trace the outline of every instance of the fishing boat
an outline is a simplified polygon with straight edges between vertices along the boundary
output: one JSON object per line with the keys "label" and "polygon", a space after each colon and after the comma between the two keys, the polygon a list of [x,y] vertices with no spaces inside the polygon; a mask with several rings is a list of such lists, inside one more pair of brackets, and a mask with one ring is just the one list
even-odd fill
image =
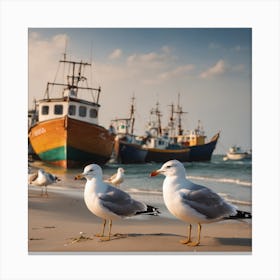
{"label": "fishing boat", "polygon": [[[65,53],[63,59],[58,62],[69,66],[70,74],[66,76],[65,82],[48,82],[45,94],[43,99],[36,102],[36,113],[38,120],[29,127],[29,139],[33,149],[40,159],[46,162],[65,168],[69,168],[83,165],[87,163],[94,162],[100,164],[105,164],[110,158],[113,147],[115,135],[111,132],[98,124],[98,117],[100,106],[99,101],[101,88],[88,87],[87,79],[84,75],[86,68],[92,65],[86,62],[81,61],[67,60]],[[54,88],[58,88],[59,97],[51,97],[50,95]]]}
{"label": "fishing boat", "polygon": [[[155,115],[154,119],[149,121],[148,128],[145,135],[141,137],[137,137],[131,133],[126,133],[129,126],[134,118],[134,114],[130,114],[130,118],[126,119],[125,118],[127,126],[123,124],[124,129],[121,134],[120,126],[115,126],[117,136],[115,140],[115,150],[117,161],[124,164],[131,163],[135,163],[156,162],[161,163],[172,159],[176,159],[182,162],[201,161],[207,161],[211,160],[212,154],[219,138],[219,133],[215,134],[209,142],[206,142],[204,132],[201,128],[200,121],[197,128],[193,131],[187,131],[184,135],[182,127],[181,115],[184,113],[178,104],[176,111],[173,105],[171,107],[171,115],[169,123],[166,128],[162,128],[161,123],[161,113],[159,109],[159,105],[157,102],[156,108],[151,110],[150,115]],[[174,113],[178,113],[178,134],[175,133],[175,122]],[[114,121],[117,123],[118,119]]]}
{"label": "fishing boat", "polygon": [[245,160],[253,158],[251,152],[244,151],[238,146],[232,146],[227,153],[226,157],[222,158],[225,160],[234,160],[236,161],[241,160]]}

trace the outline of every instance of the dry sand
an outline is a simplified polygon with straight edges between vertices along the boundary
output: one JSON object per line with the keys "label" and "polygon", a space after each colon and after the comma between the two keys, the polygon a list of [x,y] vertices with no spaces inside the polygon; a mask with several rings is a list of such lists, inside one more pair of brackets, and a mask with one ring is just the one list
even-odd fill
{"label": "dry sand", "polygon": [[[113,221],[112,233],[119,233],[123,236],[115,236],[109,241],[100,241],[94,234],[100,232],[102,227],[102,220],[91,213],[86,207],[82,198],[50,192],[48,198],[40,196],[40,191],[29,190],[29,218],[28,225],[29,229],[28,240],[29,253],[61,252],[92,253],[98,254],[102,252],[115,253],[183,253],[204,252],[202,253],[224,252],[233,253],[240,252],[251,253],[252,249],[252,238],[251,223],[235,221],[225,221],[217,223],[202,225],[201,245],[195,247],[180,244],[178,241],[184,238],[187,232],[187,226],[182,221],[161,217],[148,216],[136,218]],[[196,238],[197,232],[196,225],[193,229],[194,240]],[[77,240],[80,236],[80,232],[83,232],[84,239]]]}

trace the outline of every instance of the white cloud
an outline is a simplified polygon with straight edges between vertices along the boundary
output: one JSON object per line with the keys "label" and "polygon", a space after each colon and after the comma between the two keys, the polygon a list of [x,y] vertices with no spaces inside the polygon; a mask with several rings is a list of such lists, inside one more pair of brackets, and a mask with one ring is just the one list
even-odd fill
{"label": "white cloud", "polygon": [[179,76],[188,72],[189,72],[194,69],[194,65],[192,64],[189,64],[185,65],[179,66],[167,72],[161,73],[161,75],[160,75],[163,79]]}
{"label": "white cloud", "polygon": [[225,61],[221,59],[214,65],[205,71],[203,71],[200,75],[200,77],[205,79],[207,78],[211,78],[211,77],[220,75],[224,73],[226,69]]}
{"label": "white cloud", "polygon": [[34,32],[30,32],[29,37],[28,59],[29,77],[29,100],[35,99],[39,99],[43,98],[44,93],[46,85],[48,81],[53,81],[55,77],[54,76],[57,70],[58,65],[58,61],[62,56],[65,50],[65,46],[68,39],[67,35],[63,34],[59,34],[54,36],[50,39],[42,39],[38,33]]}
{"label": "white cloud", "polygon": [[133,67],[148,68],[153,69],[162,67],[169,59],[170,57],[166,49],[159,53],[155,52],[152,52],[140,54],[133,54],[128,57],[126,61],[128,66]]}
{"label": "white cloud", "polygon": [[120,49],[115,49],[109,56],[109,58],[113,60],[113,59],[117,59],[121,57],[122,55],[122,50]]}

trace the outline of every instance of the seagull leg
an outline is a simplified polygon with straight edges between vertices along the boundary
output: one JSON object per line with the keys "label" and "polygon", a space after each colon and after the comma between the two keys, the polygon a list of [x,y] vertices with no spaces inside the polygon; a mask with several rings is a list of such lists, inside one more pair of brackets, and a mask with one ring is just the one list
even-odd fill
{"label": "seagull leg", "polygon": [[180,240],[180,243],[183,244],[187,244],[191,242],[191,234],[192,226],[190,223],[188,226],[188,238],[184,239],[185,240]]}
{"label": "seagull leg", "polygon": [[112,221],[110,218],[109,223],[109,230],[108,237],[103,237],[99,239],[102,241],[109,241],[110,240],[111,232],[112,225]]}
{"label": "seagull leg", "polygon": [[45,185],[45,194],[47,198],[48,196],[47,185],[46,187]]}
{"label": "seagull leg", "polygon": [[198,246],[200,243],[200,237],[201,229],[202,227],[200,223],[198,223],[198,238],[196,242],[192,242],[187,245],[190,246]]}
{"label": "seagull leg", "polygon": [[104,231],[106,223],[106,219],[104,219],[103,224],[102,233],[100,234],[96,234],[93,236],[99,237],[103,237],[104,235]]}

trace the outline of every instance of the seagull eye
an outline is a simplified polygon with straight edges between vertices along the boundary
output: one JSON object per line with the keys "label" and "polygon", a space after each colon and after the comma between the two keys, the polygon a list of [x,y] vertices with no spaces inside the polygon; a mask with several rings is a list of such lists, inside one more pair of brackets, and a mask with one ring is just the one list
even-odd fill
{"label": "seagull eye", "polygon": [[165,168],[171,168],[173,166],[170,165]]}

